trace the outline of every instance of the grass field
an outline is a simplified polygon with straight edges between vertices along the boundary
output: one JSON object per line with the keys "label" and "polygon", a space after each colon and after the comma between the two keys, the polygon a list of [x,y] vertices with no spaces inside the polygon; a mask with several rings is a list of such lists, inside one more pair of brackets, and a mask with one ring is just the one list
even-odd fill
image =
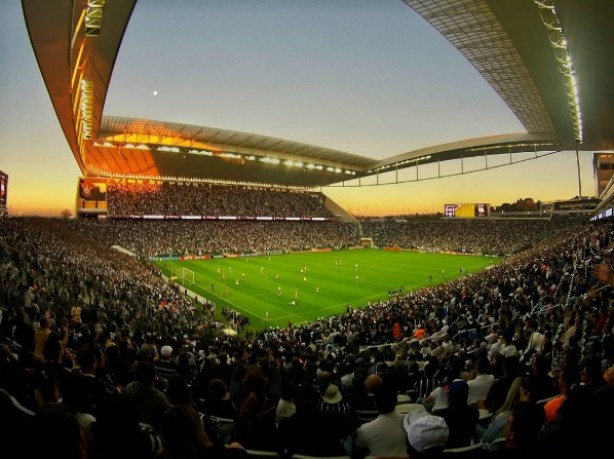
{"label": "grass field", "polygon": [[251,327],[261,329],[271,326],[287,326],[289,321],[297,324],[343,312],[348,304],[354,307],[362,307],[369,301],[388,299],[388,291],[403,289],[408,291],[449,281],[461,276],[461,266],[465,273],[475,273],[502,260],[497,258],[364,249],[359,250],[279,255],[272,256],[183,261],[166,261],[154,263],[168,276],[176,275],[183,267],[194,272],[194,285],[184,285],[197,294],[216,302],[218,312],[225,307],[230,307],[249,317]]}

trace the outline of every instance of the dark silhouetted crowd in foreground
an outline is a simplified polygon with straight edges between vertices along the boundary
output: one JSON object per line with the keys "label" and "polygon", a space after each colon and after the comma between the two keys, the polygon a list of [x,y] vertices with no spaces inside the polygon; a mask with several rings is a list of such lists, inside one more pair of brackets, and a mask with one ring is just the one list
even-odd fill
{"label": "dark silhouetted crowd in foreground", "polygon": [[[305,325],[264,330],[248,337],[220,335],[208,308],[186,296],[144,261],[109,249],[115,243],[140,255],[201,250],[242,251],[232,239],[267,251],[267,244],[289,251],[296,245],[339,247],[359,233],[357,229],[308,225],[287,232],[287,222],[268,222],[267,234],[288,236],[270,241],[248,222],[219,222],[202,228],[194,222],[97,221],[7,217],[0,222],[0,424],[2,457],[91,458],[166,458],[173,459],[247,457],[254,450],[274,451],[284,458],[297,454],[318,456],[381,457],[450,457],[452,448],[475,448],[469,457],[505,458],[559,456],[567,452],[589,458],[610,448],[614,387],[614,277],[611,264],[614,235],[613,223],[560,225],[548,234],[540,222],[505,226],[484,223],[464,227],[464,241],[473,246],[487,240],[500,251],[517,232],[529,237],[530,247],[489,270],[421,291],[392,293],[388,299]],[[436,246],[462,248],[458,234],[430,223],[424,234],[437,234]],[[361,234],[378,229],[373,237],[392,244],[404,230],[364,227]]]}

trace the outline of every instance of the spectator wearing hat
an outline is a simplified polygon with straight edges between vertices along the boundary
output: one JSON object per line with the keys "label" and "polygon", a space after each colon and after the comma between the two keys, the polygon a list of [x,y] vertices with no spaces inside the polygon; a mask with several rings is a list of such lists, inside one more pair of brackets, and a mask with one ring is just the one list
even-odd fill
{"label": "spectator wearing hat", "polygon": [[435,413],[444,418],[449,429],[449,438],[445,448],[456,448],[465,446],[469,446],[474,435],[479,416],[479,410],[474,406],[467,405],[469,388],[467,382],[461,379],[458,379],[451,382],[447,387],[448,407]]}
{"label": "spectator wearing hat", "polygon": [[296,413],[288,418],[279,420],[279,436],[282,440],[282,445],[289,458],[293,453],[317,456],[342,456],[347,454],[344,448],[343,442],[357,428],[351,417],[332,411],[323,412],[318,409],[321,398],[317,390],[308,382],[297,387],[295,397]]}
{"label": "spectator wearing hat", "polygon": [[355,432],[351,455],[355,459],[367,456],[396,456],[403,455],[405,451],[405,433],[403,429],[403,416],[395,411],[397,399],[397,393],[393,386],[385,383],[377,386],[374,390],[375,405],[379,414],[374,420],[361,425]]}
{"label": "spectator wearing hat", "polygon": [[406,434],[407,452],[409,459],[413,459],[443,457],[443,451],[448,441],[449,435],[449,429],[444,419],[438,416],[432,415],[425,411],[413,412],[406,415],[403,421],[403,426]]}
{"label": "spectator wearing hat", "polygon": [[340,390],[338,385],[334,383],[330,383],[325,389],[323,394],[321,396],[321,401],[319,407],[321,411],[336,411],[345,414],[350,414],[350,407],[348,403],[343,400],[343,396]]}

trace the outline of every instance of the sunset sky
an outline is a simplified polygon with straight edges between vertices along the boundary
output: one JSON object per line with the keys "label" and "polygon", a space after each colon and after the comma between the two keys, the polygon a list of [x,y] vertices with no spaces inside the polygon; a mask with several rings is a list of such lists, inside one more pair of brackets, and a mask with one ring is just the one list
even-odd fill
{"label": "sunset sky", "polygon": [[[437,144],[481,136],[525,132],[522,126],[490,86],[453,46],[400,0],[141,0],[136,6],[119,52],[106,103],[104,115],[136,117],[244,131],[327,147],[375,158],[382,158]],[[8,206],[12,214],[58,215],[64,209],[74,210],[77,181],[81,173],[63,135],[47,93],[28,38],[20,2],[15,0],[0,3],[0,169],[9,175]],[[402,184],[324,189],[326,195],[354,214],[378,215],[441,211],[446,202],[488,202],[495,205],[526,197],[547,201],[571,198],[579,193],[575,152],[561,152],[539,159],[464,176]],[[591,152],[579,152],[583,196],[595,195]],[[442,165],[442,172],[452,173],[461,167],[457,164]],[[466,161],[465,169],[479,168],[484,160]],[[425,167],[419,177],[434,176],[436,169]],[[489,166],[506,162],[508,157],[489,159]],[[409,170],[400,179],[410,180],[416,173]]]}

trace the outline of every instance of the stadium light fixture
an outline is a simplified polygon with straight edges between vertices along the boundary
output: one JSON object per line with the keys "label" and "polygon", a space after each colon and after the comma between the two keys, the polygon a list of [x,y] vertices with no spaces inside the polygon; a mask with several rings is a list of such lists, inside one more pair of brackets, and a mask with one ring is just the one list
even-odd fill
{"label": "stadium light fixture", "polygon": [[579,143],[582,143],[583,137],[583,128],[576,76],[572,61],[567,45],[568,43],[563,34],[563,30],[556,11],[554,0],[534,0],[543,24],[554,52],[555,57],[564,80],[567,98],[572,120],[575,140]]}
{"label": "stadium light fixture", "polygon": [[85,141],[91,139],[93,130],[93,117],[94,95],[94,83],[83,79],[81,82],[81,93],[80,112],[82,137]]}
{"label": "stadium light fixture", "polygon": [[85,36],[90,37],[98,37],[100,34],[100,30],[102,26],[102,22],[105,4],[107,0],[88,0],[86,10],[84,26],[85,28]]}

